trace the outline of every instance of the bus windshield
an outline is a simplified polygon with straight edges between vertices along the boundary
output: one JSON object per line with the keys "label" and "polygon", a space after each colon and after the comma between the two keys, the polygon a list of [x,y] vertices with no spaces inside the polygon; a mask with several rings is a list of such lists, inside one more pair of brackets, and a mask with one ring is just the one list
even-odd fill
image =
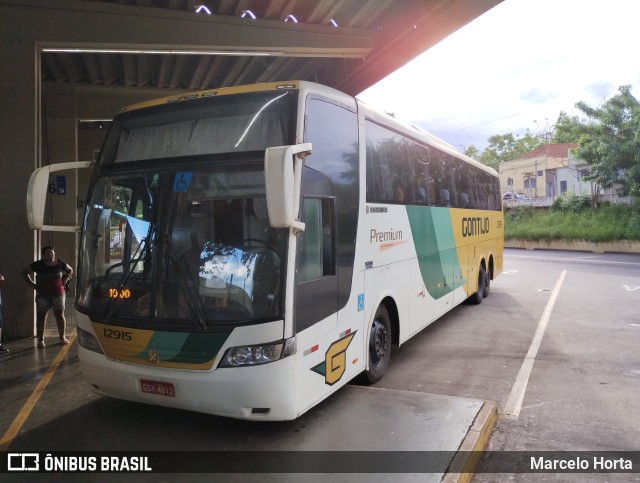
{"label": "bus windshield", "polygon": [[203,100],[195,107],[189,102],[176,102],[137,111],[126,112],[116,117],[113,127],[105,143],[100,164],[104,165],[146,160],[187,157],[191,156],[261,151],[268,147],[284,145],[290,134],[294,115],[295,95],[292,91],[270,91],[211,97]]}
{"label": "bus windshield", "polygon": [[167,330],[208,330],[220,325],[275,320],[281,316],[286,233],[270,227],[266,210],[264,168],[259,154],[267,147],[289,144],[295,124],[295,91],[268,91],[206,97],[198,102],[169,102],[145,109],[127,111],[117,116],[103,148],[99,163],[101,173],[94,179],[87,203],[80,249],[76,307],[97,322],[143,327],[157,327],[158,323]]}
{"label": "bus windshield", "polygon": [[269,226],[264,191],[264,174],[260,165],[244,165],[193,168],[189,171],[170,169],[105,176],[96,179],[85,218],[81,246],[81,267],[78,283],[77,307],[97,322],[152,321],[178,325],[197,324],[203,330],[221,323],[270,320],[280,317],[285,233]]}

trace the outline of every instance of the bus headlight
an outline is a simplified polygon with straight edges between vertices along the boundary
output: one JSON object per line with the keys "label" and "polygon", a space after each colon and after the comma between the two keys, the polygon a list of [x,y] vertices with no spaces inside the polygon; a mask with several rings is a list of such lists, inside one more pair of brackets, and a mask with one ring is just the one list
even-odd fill
{"label": "bus headlight", "polygon": [[268,344],[233,347],[228,349],[225,353],[219,367],[238,367],[264,364],[285,358],[296,353],[296,338],[294,337],[289,339]]}
{"label": "bus headlight", "polygon": [[85,331],[78,327],[77,330],[77,338],[79,345],[88,350],[99,353],[99,354],[103,354],[103,351],[96,337],[89,332]]}

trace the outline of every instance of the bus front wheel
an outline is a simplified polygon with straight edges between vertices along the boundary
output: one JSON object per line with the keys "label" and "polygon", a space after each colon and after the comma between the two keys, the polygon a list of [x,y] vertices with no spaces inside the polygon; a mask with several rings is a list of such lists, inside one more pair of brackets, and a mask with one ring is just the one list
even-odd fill
{"label": "bus front wheel", "polygon": [[392,339],[390,319],[386,307],[382,304],[377,310],[370,328],[368,348],[368,367],[364,373],[365,383],[372,384],[380,380],[383,376],[389,364],[391,352],[391,345]]}

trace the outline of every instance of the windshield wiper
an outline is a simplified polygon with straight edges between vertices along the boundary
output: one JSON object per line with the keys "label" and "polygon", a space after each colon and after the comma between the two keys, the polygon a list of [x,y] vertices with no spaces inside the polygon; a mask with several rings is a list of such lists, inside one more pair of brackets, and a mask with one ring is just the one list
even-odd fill
{"label": "windshield wiper", "polygon": [[[179,258],[176,253],[170,239],[166,244],[168,248],[167,252],[176,268],[176,271],[182,292],[184,296],[188,309],[191,314],[193,319],[203,330],[207,329],[207,325],[203,316],[204,310],[204,306],[196,292],[196,282],[191,275],[190,268],[184,258]],[[186,279],[188,275],[189,280]]]}
{"label": "windshield wiper", "polygon": [[[152,235],[148,233],[148,236],[142,239],[131,259],[127,261],[112,265],[106,270],[105,275],[108,275],[110,271],[117,267],[138,263],[143,260],[143,256],[148,252],[148,246],[147,239]],[[128,283],[134,271],[132,269],[124,270],[123,268],[123,273],[116,285],[119,294],[122,291]],[[103,312],[104,318],[104,323],[108,323],[113,313],[117,299],[118,298],[111,298],[108,302]]]}

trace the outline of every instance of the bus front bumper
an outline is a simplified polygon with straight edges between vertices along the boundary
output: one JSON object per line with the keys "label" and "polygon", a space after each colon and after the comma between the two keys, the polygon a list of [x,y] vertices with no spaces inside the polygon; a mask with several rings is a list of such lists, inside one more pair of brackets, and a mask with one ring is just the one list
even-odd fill
{"label": "bus front bumper", "polygon": [[81,369],[85,378],[97,393],[115,398],[149,404],[176,408],[240,419],[261,420],[291,420],[298,417],[294,387],[293,364],[295,357],[289,357],[269,364],[234,368],[220,368],[209,371],[194,371],[158,368],[111,360],[104,355],[80,347],[78,349]]}

